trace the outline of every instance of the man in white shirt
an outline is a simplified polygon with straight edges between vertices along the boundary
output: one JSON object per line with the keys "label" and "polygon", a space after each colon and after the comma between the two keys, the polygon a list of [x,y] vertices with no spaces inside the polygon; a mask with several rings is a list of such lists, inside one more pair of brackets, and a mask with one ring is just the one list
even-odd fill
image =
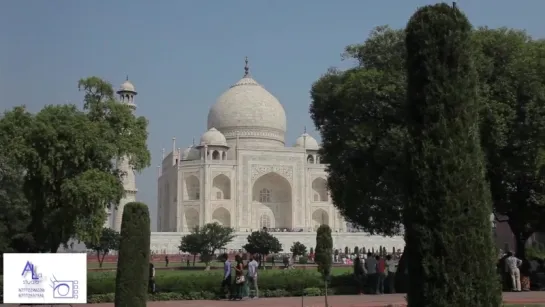
{"label": "man in white shirt", "polygon": [[256,256],[253,256],[248,264],[248,271],[247,276],[249,284],[250,285],[252,285],[255,291],[255,294],[254,299],[256,299],[260,296],[257,295],[259,294],[257,278],[258,278],[258,268],[259,264],[256,260]]}
{"label": "man in white shirt", "polygon": [[389,289],[389,293],[395,293],[395,276],[397,268],[397,262],[393,259],[391,255],[387,255],[385,263],[386,265],[387,277]]}
{"label": "man in white shirt", "polygon": [[376,292],[376,285],[378,281],[377,266],[377,261],[373,254],[369,252],[365,261],[365,266],[364,266],[367,276],[367,286],[371,288],[370,290],[374,292]]}
{"label": "man in white shirt", "polygon": [[506,270],[509,274],[511,278],[512,282],[513,291],[519,292],[521,291],[520,270],[519,268],[522,264],[522,260],[519,259],[514,256],[512,252],[508,252],[507,255],[509,256],[505,259],[506,269]]}

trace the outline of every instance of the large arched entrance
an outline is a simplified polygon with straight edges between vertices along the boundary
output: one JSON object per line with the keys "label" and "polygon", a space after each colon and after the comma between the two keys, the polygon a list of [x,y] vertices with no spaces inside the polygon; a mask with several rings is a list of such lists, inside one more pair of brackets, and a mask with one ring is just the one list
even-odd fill
{"label": "large arched entrance", "polygon": [[230,214],[228,210],[222,207],[220,207],[215,210],[212,215],[212,221],[217,223],[223,226],[230,227],[231,222],[231,218]]}
{"label": "large arched entrance", "polygon": [[[252,194],[253,212],[258,220],[263,216],[273,217],[270,220],[270,228],[293,228],[292,223],[293,219],[292,214],[292,189],[288,180],[282,176],[274,172],[270,172],[258,178],[253,185]],[[256,227],[259,227],[260,221],[255,221]]]}

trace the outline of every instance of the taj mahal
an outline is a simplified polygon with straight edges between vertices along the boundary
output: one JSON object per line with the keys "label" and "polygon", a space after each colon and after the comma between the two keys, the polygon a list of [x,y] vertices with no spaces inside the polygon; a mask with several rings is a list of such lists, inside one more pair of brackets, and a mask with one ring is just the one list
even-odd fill
{"label": "taj mahal", "polygon": [[[157,232],[152,232],[151,249],[157,253],[178,253],[181,238],[195,227],[214,222],[234,228],[237,236],[226,248],[238,250],[244,245],[250,232],[265,229],[278,238],[286,253],[294,241],[299,241],[309,247],[315,246],[317,228],[324,223],[332,228],[334,247],[339,249],[359,247],[376,248],[383,246],[389,250],[404,248],[403,237],[372,236],[349,228],[344,218],[334,206],[327,189],[327,178],[326,165],[321,162],[317,140],[305,132],[292,142],[285,141],[287,123],[285,109],[278,100],[251,76],[247,59],[243,77],[227,89],[210,108],[207,120],[207,128],[198,141],[185,148],[178,148],[174,137],[170,152],[163,151],[162,164],[157,167]],[[124,204],[135,200],[137,192],[134,173],[121,158],[119,167],[124,168],[127,174],[124,179],[126,195],[116,210],[110,211],[109,226],[119,231]],[[137,93],[133,84],[128,79],[118,91],[120,101],[136,108],[134,100]]]}

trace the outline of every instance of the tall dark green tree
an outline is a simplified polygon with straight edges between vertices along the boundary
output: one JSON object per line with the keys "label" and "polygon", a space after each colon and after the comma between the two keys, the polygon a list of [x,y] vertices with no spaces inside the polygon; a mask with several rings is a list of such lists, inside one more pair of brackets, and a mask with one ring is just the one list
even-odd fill
{"label": "tall dark green tree", "polygon": [[333,242],[331,234],[331,228],[327,225],[323,224],[317,229],[316,242],[315,258],[315,262],[318,266],[318,270],[322,276],[324,280],[325,288],[325,303],[326,307],[328,306],[327,294],[327,290],[329,279],[331,275],[332,260],[333,252]]}
{"label": "tall dark green tree", "polygon": [[[402,208],[405,203],[403,175],[406,158],[407,125],[405,119],[406,84],[404,30],[381,26],[373,30],[365,43],[347,46],[343,58],[356,62],[356,66],[345,71],[331,69],[314,84],[311,91],[312,101],[310,111],[315,124],[322,137],[323,145],[321,153],[322,160],[328,162],[328,185],[335,204],[347,219],[368,232],[388,235],[399,234]],[[472,37],[476,53],[475,63],[479,76],[479,92],[482,104],[481,113],[481,142],[487,157],[487,174],[490,182],[494,211],[501,220],[509,223],[517,241],[517,254],[524,258],[524,245],[529,236],[537,231],[545,231],[545,224],[538,221],[545,220],[545,176],[543,159],[537,158],[545,149],[545,105],[542,93],[545,89],[545,64],[542,60],[545,49],[544,41],[531,39],[523,30],[479,28],[474,31]]]}
{"label": "tall dark green tree", "polygon": [[472,26],[464,14],[456,8],[444,3],[420,8],[409,20],[406,30],[407,68],[407,123],[409,135],[408,168],[406,179],[408,202],[404,211],[410,281],[407,298],[409,306],[501,306],[501,294],[495,269],[496,257],[489,220],[492,210],[489,187],[485,179],[484,155],[481,149],[479,131],[479,115],[478,78],[473,61],[471,34]]}
{"label": "tall dark green tree", "polygon": [[150,248],[150,238],[151,234],[150,225],[150,220],[148,206],[142,203],[134,202],[126,205],[123,212],[120,236],[120,244],[117,268],[115,296],[115,306],[120,307],[145,307],[147,303],[148,284],[149,278]]}

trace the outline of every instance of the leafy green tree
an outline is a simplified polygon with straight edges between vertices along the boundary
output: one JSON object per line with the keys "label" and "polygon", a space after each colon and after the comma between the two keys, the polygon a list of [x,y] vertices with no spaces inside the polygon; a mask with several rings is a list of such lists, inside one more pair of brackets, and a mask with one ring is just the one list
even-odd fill
{"label": "leafy green tree", "polygon": [[484,155],[480,147],[479,126],[480,101],[478,95],[478,78],[473,62],[471,33],[472,27],[465,15],[455,7],[443,3],[420,8],[411,18],[406,28],[407,74],[408,89],[407,94],[407,118],[409,137],[406,183],[408,202],[404,211],[410,283],[407,295],[408,306],[501,306],[501,295],[496,270],[496,258],[489,219],[492,209],[489,188],[485,179]]}
{"label": "leafy green tree", "polygon": [[328,282],[331,274],[332,261],[333,249],[333,242],[331,234],[331,228],[327,225],[324,224],[319,226],[317,230],[316,241],[316,249],[315,262],[318,266],[318,270],[322,276],[324,280],[325,288],[325,303],[326,307],[328,306],[327,293]]}
{"label": "leafy green tree", "polygon": [[142,203],[133,202],[127,204],[124,208],[122,219],[120,238],[120,244],[116,278],[115,297],[115,306],[122,307],[145,307],[147,303],[148,284],[149,278],[150,248],[150,220],[148,206]]}
{"label": "leafy green tree", "polygon": [[[251,254],[258,254],[262,259],[266,259],[269,254],[281,252],[282,246],[278,239],[265,230],[261,230],[252,232],[247,238],[248,243],[243,246],[246,251]],[[260,261],[260,264],[264,261]]]}
{"label": "leafy green tree", "polygon": [[302,256],[306,254],[307,253],[307,249],[305,245],[298,241],[294,242],[290,249],[290,250],[292,254],[293,258],[295,258],[298,256]]}
{"label": "leafy green tree", "polygon": [[[322,160],[329,164],[328,184],[334,203],[348,220],[371,234],[401,235],[402,208],[406,202],[403,178],[405,170],[407,135],[407,125],[405,120],[406,84],[404,30],[382,26],[374,29],[364,43],[347,46],[343,58],[356,61],[358,65],[345,71],[331,69],[314,84],[311,91],[312,101],[310,111],[315,124],[322,137]],[[539,92],[545,89],[545,67],[539,55],[545,52],[544,43],[540,40],[533,40],[525,32],[506,28],[493,29],[481,28],[472,31],[475,63],[479,75],[481,107],[481,143],[487,158],[487,176],[490,183],[494,209],[499,221],[508,221],[517,241],[517,255],[524,257],[524,246],[529,236],[536,231],[545,231],[545,224],[538,221],[545,219],[542,159],[536,159],[536,153],[543,152],[545,139],[542,134],[545,121],[545,105]],[[402,270],[403,257],[399,264]]]}
{"label": "leafy green tree", "polygon": [[200,237],[193,232],[193,233],[183,236],[181,240],[181,245],[179,246],[179,250],[183,252],[186,252],[192,255],[193,255],[193,266],[195,266],[195,264],[196,256],[200,253],[201,249]]}
{"label": "leafy green tree", "polygon": [[489,30],[484,29],[475,33],[474,44],[478,50],[477,56],[479,57],[481,86],[480,90],[481,98],[485,103],[481,116],[481,141],[487,157],[487,170],[496,217],[500,221],[506,221],[515,235],[516,243],[516,253],[518,257],[525,258],[525,247],[528,239],[535,231],[545,231],[545,186],[545,166],[542,153],[545,149],[545,100],[542,93],[545,89],[545,64],[542,59],[545,52],[545,42],[541,40],[532,40],[525,32],[506,29]]}
{"label": "leafy green tree", "polygon": [[84,108],[79,110],[75,105],[48,105],[35,114],[31,114],[23,107],[17,107],[6,113],[0,120],[0,134],[7,134],[16,139],[18,146],[11,150],[16,164],[24,175],[22,185],[25,199],[28,203],[29,221],[28,229],[34,241],[33,252],[56,252],[60,245],[75,237],[87,241],[100,234],[106,217],[105,208],[117,204],[124,194],[122,183],[123,174],[116,167],[115,160],[127,156],[130,164],[137,172],[150,165],[150,155],[146,145],[147,135],[147,122],[145,118],[134,116],[130,107],[115,100],[112,85],[96,77],[79,80],[78,86],[84,92]]}
{"label": "leafy green tree", "polygon": [[180,247],[180,250],[189,252],[194,255],[194,261],[197,250],[200,255],[200,260],[206,264],[206,270],[210,269],[209,265],[212,260],[217,250],[225,248],[228,243],[232,241],[235,236],[233,228],[223,226],[218,223],[208,223],[201,227],[195,227],[192,233],[183,237]]}
{"label": "leafy green tree", "polygon": [[99,238],[91,241],[85,242],[86,248],[92,250],[96,253],[98,262],[99,262],[99,267],[102,268],[103,262],[106,255],[111,251],[116,251],[119,249],[120,235],[118,232],[110,228],[103,228],[102,232]]}

